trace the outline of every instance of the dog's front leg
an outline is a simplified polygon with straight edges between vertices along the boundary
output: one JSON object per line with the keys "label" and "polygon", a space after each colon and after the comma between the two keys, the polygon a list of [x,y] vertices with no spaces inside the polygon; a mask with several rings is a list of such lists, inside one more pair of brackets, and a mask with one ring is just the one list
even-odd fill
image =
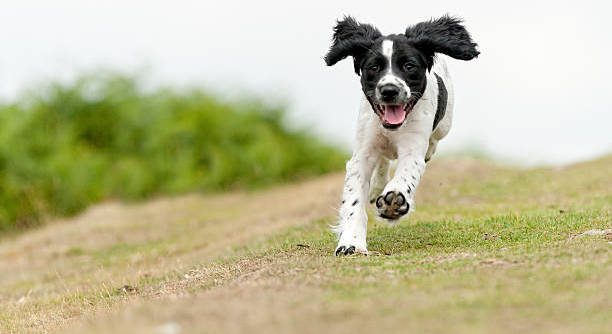
{"label": "dog's front leg", "polygon": [[373,170],[378,159],[378,155],[373,150],[369,150],[358,147],[355,151],[351,159],[346,163],[346,174],[340,211],[340,223],[334,228],[339,235],[339,241],[335,251],[335,255],[349,255],[356,252],[363,253],[367,253],[366,235],[367,233],[367,223],[368,217],[366,211],[366,204],[368,201],[369,189],[369,185]]}
{"label": "dog's front leg", "polygon": [[422,175],[425,170],[425,155],[427,151],[427,141],[416,138],[411,138],[403,143],[405,145],[398,147],[398,164],[393,178],[385,187],[381,195],[377,198],[376,203],[377,210],[380,217],[390,220],[397,220],[414,208],[414,196]]}

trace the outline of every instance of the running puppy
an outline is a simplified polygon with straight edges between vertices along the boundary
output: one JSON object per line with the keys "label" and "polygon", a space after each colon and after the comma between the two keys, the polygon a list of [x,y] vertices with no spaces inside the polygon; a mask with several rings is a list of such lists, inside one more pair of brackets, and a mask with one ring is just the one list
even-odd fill
{"label": "running puppy", "polygon": [[[353,57],[355,71],[360,77],[364,95],[358,118],[357,143],[351,159],[346,163],[346,175],[340,212],[339,222],[335,229],[340,237],[334,255],[348,255],[357,252],[367,253],[366,233],[367,225],[366,202],[375,203],[378,215],[392,224],[415,208],[413,198],[427,162],[435,152],[438,141],[447,135],[451,127],[453,106],[453,91],[449,75],[443,59],[436,57],[436,53],[441,53],[456,59],[470,60],[478,56],[477,46],[459,19],[447,15],[437,19],[419,23],[406,29],[405,33],[383,36],[377,28],[367,24],[362,24],[348,16],[336,24],[332,45],[324,60],[329,67],[349,56]],[[397,160],[395,175],[389,180],[389,160]]]}

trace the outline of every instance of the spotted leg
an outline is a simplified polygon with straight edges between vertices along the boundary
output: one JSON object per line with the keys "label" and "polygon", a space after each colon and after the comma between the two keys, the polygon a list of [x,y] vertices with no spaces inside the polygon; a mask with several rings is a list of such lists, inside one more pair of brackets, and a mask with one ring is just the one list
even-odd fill
{"label": "spotted leg", "polygon": [[352,157],[346,164],[346,174],[341,207],[339,212],[340,216],[340,221],[335,229],[339,236],[339,241],[335,251],[335,255],[349,255],[356,252],[367,253],[366,235],[367,233],[367,221],[366,204],[368,200],[369,185],[373,170],[378,159],[375,153],[356,150]]}

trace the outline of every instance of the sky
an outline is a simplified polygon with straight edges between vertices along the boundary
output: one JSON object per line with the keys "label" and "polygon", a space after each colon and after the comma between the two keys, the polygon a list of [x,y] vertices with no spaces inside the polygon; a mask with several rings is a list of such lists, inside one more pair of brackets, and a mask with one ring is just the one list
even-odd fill
{"label": "sky", "polygon": [[612,152],[612,102],[610,89],[612,49],[611,43],[612,23],[608,16],[612,6],[609,1],[515,1],[502,3],[493,1],[305,1],[301,2],[270,0],[252,1],[176,1],[56,0],[52,1],[0,0],[0,99],[9,101],[37,82],[56,79],[68,81],[80,73],[98,68],[108,68],[130,72],[147,72],[152,84],[203,87],[224,98],[255,94],[266,100],[287,102],[291,111],[290,122],[297,127],[306,127],[330,141],[348,148],[352,147],[361,95],[359,79],[353,71],[351,61],[347,60],[327,68],[322,59],[329,48],[334,21],[350,14],[360,21],[375,25],[385,34],[403,32],[407,26],[448,13],[464,18],[466,26],[480,47],[481,57],[471,62],[450,59],[448,63],[455,90],[454,123],[450,133],[438,146],[438,152],[444,154],[474,149],[522,165],[546,164],[561,165],[592,158]]}

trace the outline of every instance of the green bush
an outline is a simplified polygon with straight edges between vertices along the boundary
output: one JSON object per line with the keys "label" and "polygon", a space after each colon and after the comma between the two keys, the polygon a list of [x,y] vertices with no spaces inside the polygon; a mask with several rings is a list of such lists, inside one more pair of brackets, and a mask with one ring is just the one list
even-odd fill
{"label": "green bush", "polygon": [[340,168],[345,158],[344,153],[323,143],[314,136],[302,130],[289,130],[285,123],[283,110],[251,100],[234,103],[222,102],[200,90],[181,91],[169,89],[159,89],[152,92],[143,92],[137,79],[119,74],[99,73],[82,77],[71,85],[51,84],[10,104],[0,104],[0,230],[37,224],[46,216],[71,215],[94,202],[110,198],[129,200],[160,194],[173,194],[191,191],[209,192],[241,187],[257,187],[323,173]]}

